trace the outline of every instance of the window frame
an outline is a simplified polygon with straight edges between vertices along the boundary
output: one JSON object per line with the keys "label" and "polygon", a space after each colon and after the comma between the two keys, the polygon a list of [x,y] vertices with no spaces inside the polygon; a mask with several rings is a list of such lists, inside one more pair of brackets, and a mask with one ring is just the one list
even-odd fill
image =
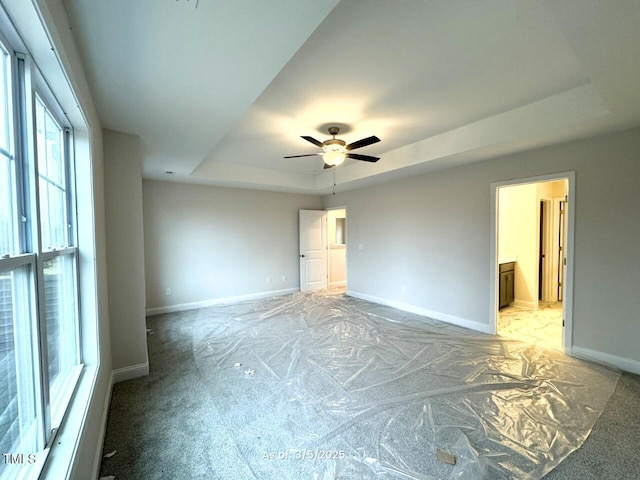
{"label": "window frame", "polygon": [[[8,172],[10,184],[10,189],[13,195],[10,201],[12,205],[18,206],[16,202],[18,197],[17,187],[16,156],[15,129],[17,117],[16,116],[14,88],[16,81],[17,62],[15,60],[15,51],[0,30],[0,50],[2,55],[5,56],[8,70],[5,81],[6,92],[0,92],[2,95],[6,94],[6,111],[2,113],[8,121],[5,127],[5,133],[7,137],[7,150],[0,144],[0,153],[8,162]],[[17,253],[21,253],[18,223],[18,217],[14,208],[12,208],[12,216],[11,221],[13,222],[11,240],[8,255],[11,256]],[[0,251],[0,258],[7,253]]]}
{"label": "window frame", "polygon": [[[65,198],[64,219],[64,228],[65,244],[52,246],[54,248],[46,248],[42,242],[42,233],[40,237],[40,252],[44,253],[77,245],[77,240],[74,235],[75,229],[75,202],[72,201],[74,177],[70,172],[72,163],[70,158],[68,146],[68,137],[73,134],[71,128],[67,121],[62,120],[64,115],[39,71],[36,76],[35,85],[33,89],[33,111],[36,112],[38,102],[40,102],[45,110],[60,129],[60,140],[62,151],[62,159],[64,171],[62,177],[64,184],[62,188],[52,179],[48,175],[40,174],[37,139],[35,147],[36,157],[35,164],[38,180],[42,179],[48,184],[60,189],[63,193]],[[38,201],[41,195],[40,184],[38,181]],[[42,213],[39,202],[38,204],[39,214]],[[41,232],[43,223],[39,223]],[[38,120],[37,115],[35,121],[36,126]],[[34,129],[37,137],[37,128]]]}
{"label": "window frame", "polygon": [[[34,245],[37,251],[38,292],[40,345],[43,352],[41,365],[44,393],[46,407],[45,422],[45,432],[50,432],[45,443],[50,444],[61,424],[83,368],[82,358],[79,277],[77,226],[77,199],[75,195],[75,164],[70,147],[73,131],[70,123],[42,74],[35,64],[31,62],[30,102],[26,109],[31,113],[31,136],[25,140],[32,142],[33,157],[31,161],[34,171],[30,172],[34,197],[30,202],[36,213],[31,215],[32,225],[31,230],[32,238],[38,238]],[[51,399],[52,386],[49,377],[47,323],[44,278],[44,263],[61,256],[68,256],[72,258],[74,273],[73,283],[75,330],[75,355],[78,361],[63,381],[66,386],[60,396]],[[66,245],[47,250],[42,243],[42,229],[40,201],[40,182],[37,137],[36,103],[38,99],[61,129],[61,140],[63,152],[65,191],[65,220],[67,224],[65,228]]]}
{"label": "window frame", "polygon": [[[32,448],[41,449],[44,439],[44,435],[42,422],[37,413],[43,411],[40,370],[36,368],[30,376],[23,371],[25,364],[30,367],[39,365],[40,361],[38,348],[39,336],[35,322],[28,323],[24,322],[15,327],[13,332],[16,369],[17,397],[17,404],[22,405],[28,403],[29,409],[37,411],[35,420],[28,428],[27,443]],[[0,260],[0,272],[14,272],[26,269],[29,271],[19,274],[25,276],[24,282],[31,292],[35,292],[36,288],[35,284],[36,254],[21,254]],[[20,308],[29,311],[28,315],[33,321],[36,316],[37,306],[37,297],[31,293]],[[32,397],[26,402],[20,399],[25,396]],[[19,415],[24,419],[25,412],[21,411]],[[12,304],[12,311],[16,308],[15,300]],[[12,287],[12,297],[16,295]],[[21,418],[20,425],[25,425]]]}
{"label": "window frame", "polygon": [[[76,173],[73,147],[74,143],[71,124],[32,58],[26,53],[17,52],[11,41],[0,30],[0,45],[7,54],[10,82],[7,86],[7,105],[10,121],[8,127],[10,152],[0,151],[10,161],[11,175],[12,246],[8,255],[0,257],[0,272],[26,271],[28,275],[18,283],[27,286],[28,293],[17,292],[25,297],[18,308],[29,309],[29,322],[17,321],[25,313],[16,312],[15,300],[12,305],[15,364],[18,402],[29,396],[29,409],[35,410],[36,414],[27,434],[32,451],[2,452],[12,453],[35,454],[37,458],[36,464],[6,465],[0,479],[37,477],[44,466],[48,453],[70,405],[84,367],[83,363],[80,276],[77,218]],[[37,120],[35,113],[37,98],[42,103],[48,113],[61,129],[60,145],[64,170],[64,221],[65,245],[45,250],[42,245],[42,232],[40,200],[40,177],[38,173]],[[73,319],[70,323],[73,331],[74,363],[61,378],[56,377],[58,395],[52,399],[53,386],[49,380],[49,360],[44,279],[44,267],[47,262],[68,257],[72,270],[71,283]],[[30,378],[29,382],[18,381],[25,373]],[[28,364],[32,371],[26,373],[22,369]],[[12,279],[12,296],[15,284]],[[9,32],[10,36],[15,37],[15,32]],[[0,22],[0,28],[7,26]]]}

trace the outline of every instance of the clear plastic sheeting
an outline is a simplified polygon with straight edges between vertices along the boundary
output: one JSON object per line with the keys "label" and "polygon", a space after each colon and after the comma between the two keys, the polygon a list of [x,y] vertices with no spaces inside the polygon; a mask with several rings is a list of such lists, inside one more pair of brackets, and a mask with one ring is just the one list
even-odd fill
{"label": "clear plastic sheeting", "polygon": [[[211,307],[201,311],[194,327],[194,358],[242,458],[258,479],[540,479],[583,443],[615,388],[620,374],[534,345],[475,332],[342,295],[296,294],[267,300]],[[456,457],[453,465],[437,460],[438,449]]]}

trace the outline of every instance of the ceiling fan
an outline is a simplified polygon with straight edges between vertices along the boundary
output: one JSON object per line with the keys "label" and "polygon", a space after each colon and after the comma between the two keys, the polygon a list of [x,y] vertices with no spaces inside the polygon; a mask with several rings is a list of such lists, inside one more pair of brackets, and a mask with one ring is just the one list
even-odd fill
{"label": "ceiling fan", "polygon": [[327,132],[334,137],[323,142],[309,136],[300,137],[321,148],[322,152],[300,155],[286,156],[283,158],[293,158],[322,155],[325,163],[324,170],[342,164],[346,158],[370,162],[376,162],[380,159],[377,157],[353,153],[349,151],[364,147],[381,141],[378,137],[372,136],[356,141],[347,145],[345,141],[335,137],[339,132],[339,127],[330,127]]}

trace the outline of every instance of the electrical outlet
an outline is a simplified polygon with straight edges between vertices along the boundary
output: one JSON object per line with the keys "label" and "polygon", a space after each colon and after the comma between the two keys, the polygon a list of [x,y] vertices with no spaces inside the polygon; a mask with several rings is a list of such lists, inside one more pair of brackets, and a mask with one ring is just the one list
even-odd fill
{"label": "electrical outlet", "polygon": [[358,244],[358,249],[359,251],[363,251],[364,249],[364,245],[362,244]]}
{"label": "electrical outlet", "polygon": [[287,277],[286,275],[282,275],[282,282],[286,282],[287,281]]}
{"label": "electrical outlet", "polygon": [[165,295],[167,296],[171,296],[171,288],[166,288],[165,291]]}
{"label": "electrical outlet", "polygon": [[406,289],[404,285],[401,287],[401,291],[404,295],[406,293]]}
{"label": "electrical outlet", "polygon": [[271,283],[271,276],[267,276],[266,279],[266,283],[269,284]]}

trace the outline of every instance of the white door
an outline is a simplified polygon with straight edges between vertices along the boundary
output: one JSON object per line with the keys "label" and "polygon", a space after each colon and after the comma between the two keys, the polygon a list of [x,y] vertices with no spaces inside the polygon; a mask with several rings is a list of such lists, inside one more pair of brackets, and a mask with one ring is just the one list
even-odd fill
{"label": "white door", "polygon": [[322,289],[327,288],[327,214],[325,211],[305,210],[300,210],[299,214],[300,242],[300,290],[304,291]]}

